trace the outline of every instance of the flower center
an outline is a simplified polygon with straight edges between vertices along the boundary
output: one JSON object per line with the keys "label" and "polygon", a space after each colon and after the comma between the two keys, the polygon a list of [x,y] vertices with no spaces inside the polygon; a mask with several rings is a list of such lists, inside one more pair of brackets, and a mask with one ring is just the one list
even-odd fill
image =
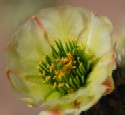
{"label": "flower center", "polygon": [[51,55],[46,55],[44,61],[43,59],[39,65],[39,71],[41,75],[44,82],[50,85],[56,90],[60,92],[64,95],[71,93],[78,90],[80,87],[84,87],[88,84],[87,83],[88,74],[92,71],[93,67],[97,61],[94,57],[92,53],[88,52],[86,52],[84,48],[75,40],[67,40],[67,42],[63,43],[60,40],[56,41],[55,42],[55,46],[51,46],[52,51]]}

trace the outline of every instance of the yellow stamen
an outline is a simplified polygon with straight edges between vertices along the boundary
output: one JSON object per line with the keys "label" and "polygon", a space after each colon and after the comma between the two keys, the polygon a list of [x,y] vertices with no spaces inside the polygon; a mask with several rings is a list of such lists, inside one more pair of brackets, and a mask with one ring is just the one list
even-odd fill
{"label": "yellow stamen", "polygon": [[69,88],[69,84],[67,83],[65,83],[66,87]]}
{"label": "yellow stamen", "polygon": [[45,71],[43,71],[42,75],[45,76]]}
{"label": "yellow stamen", "polygon": [[72,52],[73,56],[74,54],[74,49]]}
{"label": "yellow stamen", "polygon": [[55,70],[55,74],[58,75],[64,76],[65,74],[65,72],[61,70]]}
{"label": "yellow stamen", "polygon": [[47,65],[47,68],[51,67],[49,66],[51,65]]}
{"label": "yellow stamen", "polygon": [[76,66],[72,66],[72,68],[76,68]]}
{"label": "yellow stamen", "polygon": [[57,85],[57,83],[55,81],[53,87],[54,89]]}
{"label": "yellow stamen", "polygon": [[59,75],[58,78],[61,82],[62,79],[62,75]]}
{"label": "yellow stamen", "polygon": [[70,62],[67,64],[66,65],[67,68],[72,68],[73,66],[72,67],[72,62]]}
{"label": "yellow stamen", "polygon": [[49,71],[52,72],[52,66],[49,66]]}
{"label": "yellow stamen", "polygon": [[56,79],[57,76],[54,76],[53,79]]}
{"label": "yellow stamen", "polygon": [[64,85],[64,83],[59,83],[58,85],[59,87],[63,87]]}
{"label": "yellow stamen", "polygon": [[80,43],[76,45],[80,48],[82,48],[82,44],[81,45]]}
{"label": "yellow stamen", "polygon": [[71,60],[72,60],[72,55],[69,53],[67,53],[68,59]]}
{"label": "yellow stamen", "polygon": [[50,80],[51,77],[50,76],[46,76],[45,80],[47,81]]}
{"label": "yellow stamen", "polygon": [[54,73],[57,75],[59,75],[59,70],[55,70]]}

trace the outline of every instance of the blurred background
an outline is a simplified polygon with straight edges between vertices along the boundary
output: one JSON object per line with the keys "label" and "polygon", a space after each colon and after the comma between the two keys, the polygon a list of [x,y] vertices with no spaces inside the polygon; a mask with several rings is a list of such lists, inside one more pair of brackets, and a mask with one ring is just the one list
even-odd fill
{"label": "blurred background", "polygon": [[14,93],[10,87],[5,75],[5,67],[4,58],[3,56],[4,50],[11,34],[22,22],[39,10],[47,6],[51,6],[64,5],[64,4],[68,5],[81,6],[89,9],[94,11],[95,12],[106,16],[109,17],[112,22],[114,27],[114,31],[116,31],[120,28],[122,27],[123,23],[125,23],[124,18],[125,20],[125,0],[0,0],[0,115],[38,115],[38,114],[41,109],[39,108],[29,108],[24,104],[20,103],[17,99],[19,96],[15,93]]}

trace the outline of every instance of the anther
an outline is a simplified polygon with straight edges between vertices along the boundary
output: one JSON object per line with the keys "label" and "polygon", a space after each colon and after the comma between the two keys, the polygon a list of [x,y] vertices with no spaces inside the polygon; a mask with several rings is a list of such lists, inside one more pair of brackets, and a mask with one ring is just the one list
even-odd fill
{"label": "anther", "polygon": [[57,83],[55,81],[53,87],[54,89],[57,85]]}
{"label": "anther", "polygon": [[63,87],[64,85],[64,83],[60,83],[59,82],[58,87]]}
{"label": "anther", "polygon": [[50,76],[46,76],[45,80],[47,81],[50,80],[51,77]]}
{"label": "anther", "polygon": [[52,72],[52,66],[49,66],[49,71]]}

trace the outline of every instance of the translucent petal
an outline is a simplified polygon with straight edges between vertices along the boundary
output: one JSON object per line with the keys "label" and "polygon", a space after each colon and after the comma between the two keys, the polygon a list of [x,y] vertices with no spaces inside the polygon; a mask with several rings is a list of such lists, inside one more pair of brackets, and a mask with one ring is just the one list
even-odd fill
{"label": "translucent petal", "polygon": [[18,92],[23,93],[27,93],[28,91],[28,89],[24,81],[20,78],[15,76],[14,74],[10,73],[9,78],[9,80],[13,88]]}
{"label": "translucent petal", "polygon": [[15,90],[25,95],[26,97],[27,95],[27,98],[23,98],[19,99],[21,100],[29,105],[35,106],[39,106],[42,105],[43,102],[47,96],[51,95],[51,94],[53,91],[53,89],[49,86],[45,84],[41,81],[41,83],[39,83],[35,81],[35,82],[29,80],[23,79],[20,78],[15,76],[14,74],[10,74],[10,75],[9,79],[12,86]]}
{"label": "translucent petal", "polygon": [[45,54],[46,54],[50,51],[49,49],[50,47],[47,41],[45,40],[43,32],[38,26],[34,20],[34,19],[31,18],[20,28],[14,33],[11,40],[10,41],[6,50],[5,56],[6,60],[6,64],[9,69],[16,74],[22,75],[38,75],[38,72],[36,68],[39,62]]}
{"label": "translucent petal", "polygon": [[110,21],[105,17],[101,17],[92,15],[92,23],[90,33],[89,32],[90,38],[88,40],[87,44],[89,48],[93,51],[96,56],[99,57],[103,55],[108,52],[108,51],[112,49],[111,36],[112,26]]}
{"label": "translucent petal", "polygon": [[62,96],[60,92],[54,92],[52,93],[46,98],[45,103],[49,105],[51,105],[52,103],[53,106],[56,105],[56,101],[60,99]]}
{"label": "translucent petal", "polygon": [[87,35],[86,38],[83,39],[84,32],[79,39],[79,41],[83,44],[98,57],[101,57],[102,56],[110,50],[111,50],[112,46],[111,40],[111,36],[109,35],[111,35],[112,27],[111,23],[106,17],[95,15],[95,14],[91,12],[90,22],[88,24],[88,28],[86,28],[87,30],[86,29],[87,34],[86,32]]}
{"label": "translucent petal", "polygon": [[[96,87],[96,91],[94,95],[89,94],[81,96],[79,96],[77,100],[81,103],[80,106],[79,113],[83,111],[87,111],[89,109],[98,102],[101,97],[106,89],[106,87],[102,85],[98,85],[100,86]],[[90,90],[91,92],[91,89]]]}
{"label": "translucent petal", "polygon": [[95,88],[96,91],[95,85],[96,85],[102,84],[107,78],[107,77],[111,76],[113,70],[116,68],[115,57],[113,57],[114,53],[113,51],[109,51],[111,52],[107,52],[107,54],[105,54],[102,58],[101,56],[100,60],[95,66],[93,70],[89,75],[88,80],[87,82],[91,84],[88,86],[90,86],[94,85],[93,88]]}
{"label": "translucent petal", "polygon": [[79,38],[77,37],[80,36],[81,32],[83,32],[83,31],[86,26],[89,16],[90,12],[88,10],[79,8],[79,7],[66,6],[62,6],[60,7],[52,8],[48,8],[43,10],[39,12],[37,16],[40,20],[42,22],[43,26],[47,32],[49,36],[49,38],[52,38],[52,40],[58,39],[62,39],[60,40],[65,41],[67,39],[71,38],[71,39],[75,38]]}
{"label": "translucent petal", "polygon": [[102,64],[104,63],[99,63],[99,64],[95,66],[93,70],[88,77],[87,83],[88,81],[89,85],[96,85],[100,84],[104,81],[105,81],[108,75],[107,68],[106,70],[107,66],[107,65]]}

